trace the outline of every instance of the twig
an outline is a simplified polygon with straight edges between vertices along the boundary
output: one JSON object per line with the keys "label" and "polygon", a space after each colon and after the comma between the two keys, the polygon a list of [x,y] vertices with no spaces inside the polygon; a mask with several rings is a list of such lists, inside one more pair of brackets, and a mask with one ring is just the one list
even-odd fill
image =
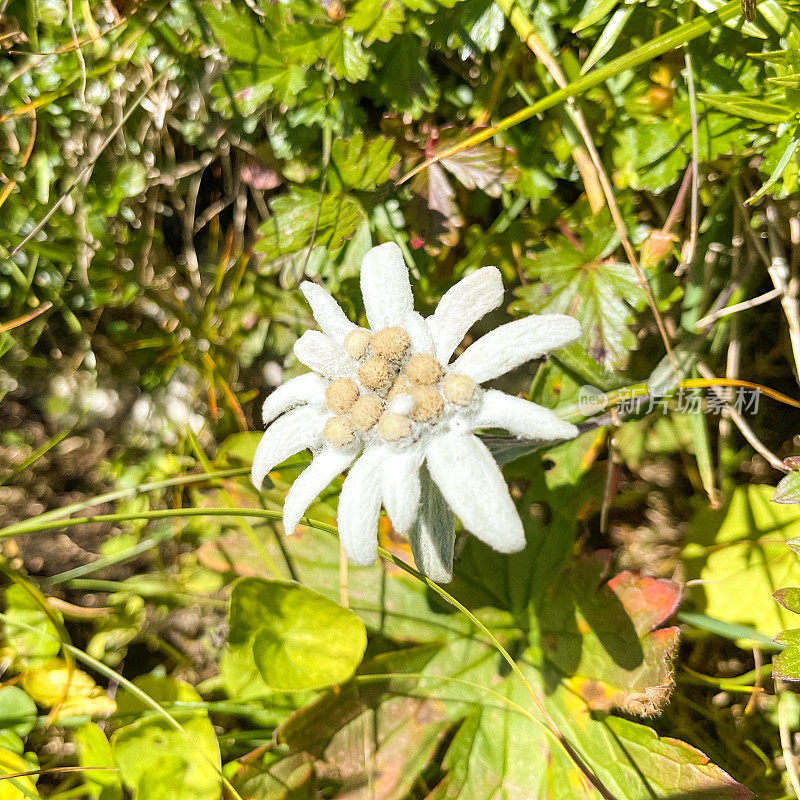
{"label": "twig", "polygon": [[690,266],[694,258],[696,247],[698,232],[699,200],[699,144],[696,96],[691,55],[687,48],[685,55],[685,70],[689,101],[692,143],[692,155],[690,172],[691,178],[690,225],[690,234],[689,239],[681,253],[681,262],[676,270],[675,274],[680,275]]}
{"label": "twig", "polygon": [[800,383],[800,307],[798,303],[798,292],[800,286],[796,275],[791,275],[787,261],[783,253],[777,231],[778,220],[777,209],[773,203],[769,203],[766,214],[767,224],[767,232],[770,256],[770,264],[768,271],[776,290],[780,293],[782,307],[788,323],[790,340],[794,357],[795,371],[795,377]]}
{"label": "twig", "polygon": [[714,323],[718,319],[755,307],[762,305],[782,295],[781,289],[773,289],[766,293],[757,297],[728,306],[711,313],[697,321],[694,327],[699,328],[708,327]]}
{"label": "twig", "polygon": [[49,301],[45,301],[35,310],[23,316],[5,323],[0,323],[0,334],[25,324],[34,319],[51,308],[53,304]]}
{"label": "twig", "polygon": [[[725,406],[724,411],[730,418],[751,446],[775,469],[784,473],[789,471],[784,462],[768,449],[758,438],[743,418],[735,408],[729,404]],[[709,380],[718,380],[717,376],[702,362],[698,362],[698,370],[703,377]],[[712,386],[712,391],[721,399],[725,399],[722,389]]]}
{"label": "twig", "polygon": [[792,746],[790,733],[785,706],[783,699],[785,695],[784,687],[782,681],[776,679],[776,688],[778,704],[778,717],[780,737],[782,752],[792,788],[796,797],[800,800],[800,777],[798,773]]}

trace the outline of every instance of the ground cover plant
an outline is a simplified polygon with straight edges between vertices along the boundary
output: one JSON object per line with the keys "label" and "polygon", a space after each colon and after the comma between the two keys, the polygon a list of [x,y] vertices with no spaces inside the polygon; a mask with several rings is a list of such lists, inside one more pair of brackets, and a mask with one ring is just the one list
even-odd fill
{"label": "ground cover plant", "polygon": [[800,386],[800,8],[793,1],[539,0],[0,0],[0,666],[0,798],[463,800],[800,798]]}

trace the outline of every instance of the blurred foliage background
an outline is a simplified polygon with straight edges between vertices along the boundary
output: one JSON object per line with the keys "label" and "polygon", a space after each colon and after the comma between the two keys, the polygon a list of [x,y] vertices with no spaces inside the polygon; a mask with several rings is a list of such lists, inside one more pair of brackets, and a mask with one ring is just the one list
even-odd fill
{"label": "blurred foliage background", "polygon": [[[628,0],[4,0],[0,1],[0,534],[5,591],[0,712],[0,798],[349,798],[618,798],[798,798],[800,636],[792,619],[800,609],[798,432],[800,209],[800,10],[793,0],[762,0],[744,16],[739,2]],[[478,266],[498,264],[508,288],[505,307],[482,326],[544,310],[574,314],[584,325],[582,342],[503,381],[582,425],[580,438],[542,453],[524,444],[494,441],[531,540],[525,554],[499,557],[471,539],[460,540],[452,594],[463,610],[392,562],[345,571],[333,536],[338,483],[310,510],[319,524],[285,541],[274,517],[303,457],[294,458],[257,494],[247,480],[265,393],[301,370],[290,348],[312,319],[296,287],[304,277],[324,283],[355,320],[361,312],[357,274],[367,248],[395,240],[412,268],[417,307],[428,314],[446,289]],[[320,613],[334,614],[336,635],[352,644],[352,662],[336,668]],[[408,545],[382,520],[381,541],[396,560],[411,561]],[[586,408],[584,386],[604,392],[601,406]],[[276,611],[288,591],[297,613]],[[287,684],[284,662],[302,665]]]}

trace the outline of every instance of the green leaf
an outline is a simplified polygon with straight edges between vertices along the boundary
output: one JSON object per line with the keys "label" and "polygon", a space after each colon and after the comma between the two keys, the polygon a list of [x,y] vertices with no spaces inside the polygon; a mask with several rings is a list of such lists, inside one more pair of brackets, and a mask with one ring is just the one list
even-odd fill
{"label": "green leaf", "polygon": [[398,0],[358,0],[348,12],[347,17],[347,23],[354,32],[363,34],[363,43],[367,48],[376,41],[388,42],[394,35],[402,32],[405,19],[405,11],[402,3]]}
{"label": "green leaf", "polygon": [[280,52],[290,61],[312,66],[321,58],[326,61],[334,76],[352,83],[362,80],[367,77],[369,70],[369,59],[360,42],[346,28],[330,24],[316,24],[304,22],[298,22],[282,31],[279,41]]}
{"label": "green leaf", "polygon": [[617,9],[613,14],[600,35],[581,69],[581,74],[585,74],[612,48],[623,31],[636,6],[632,4]]}
{"label": "green leaf", "polygon": [[621,0],[600,0],[599,2],[593,3],[586,13],[577,24],[573,27],[572,32],[577,33],[597,23],[613,10]]}
{"label": "green leaf", "polygon": [[774,599],[788,610],[796,614],[800,614],[800,588],[789,587],[780,589],[773,593]]}
{"label": "green leaf", "polygon": [[[144,716],[142,712],[151,710],[136,696],[124,690],[118,697],[118,712],[123,719],[127,713],[135,721],[118,729],[111,737],[111,749],[125,785],[134,792],[135,800],[218,800],[220,793],[220,777],[215,767],[220,768],[220,752],[214,728],[204,708],[174,709],[172,713],[186,733],[179,731],[162,717]],[[178,703],[201,704],[201,697],[189,684],[173,678],[148,675],[135,679],[136,686],[162,705]]]}
{"label": "green leaf", "polygon": [[772,498],[773,502],[781,504],[793,504],[800,503],[800,471],[792,471],[779,481]]}
{"label": "green leaf", "polygon": [[417,119],[423,112],[432,110],[439,92],[435,77],[427,61],[422,42],[416,37],[406,32],[395,37],[387,45],[376,45],[374,49],[382,63],[375,80],[364,90],[376,94],[379,101],[402,113],[407,113]]}
{"label": "green leaf", "polygon": [[[745,203],[750,205],[758,201],[763,195],[769,191],[776,182],[782,178],[792,158],[800,145],[800,127],[797,127],[792,134],[784,151],[774,168],[768,179],[757,192],[754,193]],[[772,499],[776,502],[780,502],[774,498]]]}
{"label": "green leaf", "polygon": [[200,4],[200,12],[209,25],[223,52],[230,59],[244,63],[279,70],[285,69],[283,60],[258,19],[247,10],[232,3],[221,3],[218,8],[212,1]]}
{"label": "green leaf", "polygon": [[244,660],[247,651],[251,651],[253,662],[266,686],[274,690],[292,692],[319,688],[346,681],[353,673],[360,662],[366,647],[366,633],[363,622],[353,613],[314,591],[299,585],[257,578],[246,578],[236,582],[231,599],[228,645],[231,653]]}
{"label": "green leaf", "polygon": [[800,646],[800,628],[793,628],[795,629],[790,629],[780,632],[774,639],[775,643],[787,646]]}
{"label": "green leaf", "polygon": [[386,138],[381,138],[365,141],[363,134],[359,132],[348,140],[336,139],[331,146],[331,156],[328,177],[328,184],[331,190],[338,191],[349,189],[372,191],[378,186],[388,180],[392,169],[397,163],[399,156],[393,152],[393,142]]}
{"label": "green leaf", "polygon": [[588,349],[591,356],[608,370],[622,366],[636,346],[636,338],[628,326],[633,321],[633,311],[644,306],[646,298],[633,269],[627,264],[614,261],[610,256],[617,244],[616,233],[605,213],[585,222],[583,243],[576,243],[576,239],[559,236],[551,240],[548,249],[523,262],[525,271],[535,282],[516,290],[518,300],[512,305],[515,311],[527,313],[568,313],[580,319],[583,330],[580,341]]}
{"label": "green leaf", "polygon": [[[59,612],[52,610],[48,613],[43,599],[37,602],[38,591],[33,588],[14,583],[5,590],[6,612],[6,619],[3,632],[5,642],[14,652],[20,667],[31,668],[41,666],[46,663],[60,652],[60,632],[53,619],[61,620]],[[36,629],[36,633],[25,628],[13,625],[16,621]]]}
{"label": "green leaf", "polygon": [[616,134],[616,145],[614,149],[614,161],[618,168],[618,178],[621,184],[637,189],[644,189],[659,193],[679,179],[688,158],[682,143],[689,129],[683,125],[681,120],[648,120],[645,125],[638,121],[631,125],[621,128]]}
{"label": "green leaf", "polygon": [[800,681],[800,647],[794,646],[786,649],[773,658],[773,677],[789,681]]}
{"label": "green leaf", "polygon": [[354,83],[365,79],[369,72],[369,59],[360,42],[353,37],[343,28],[336,28],[320,43],[322,47],[322,54],[329,64],[332,72],[335,77]]}
{"label": "green leaf", "polygon": [[790,506],[777,505],[771,502],[773,487],[762,485],[736,487],[727,506],[719,510],[703,509],[695,514],[686,533],[683,556],[687,581],[700,581],[700,585],[692,585],[690,596],[705,614],[722,621],[747,625],[770,637],[791,624],[790,616],[771,598],[774,587],[794,583],[797,577],[800,558],[786,546],[786,541],[800,533],[800,511]]}
{"label": "green leaf", "polygon": [[314,244],[336,251],[351,238],[366,216],[359,202],[347,194],[327,194],[320,199],[318,192],[304,189],[295,189],[289,194],[276,198],[271,204],[272,217],[260,226],[262,237],[254,248],[271,261],[281,256],[291,255],[306,249],[313,238]]}
{"label": "green leaf", "polygon": [[24,737],[31,732],[37,721],[37,711],[36,704],[26,693],[16,686],[7,686],[0,689],[0,730],[5,731],[11,731],[20,737]]}
{"label": "green leaf", "polygon": [[[637,713],[646,713],[665,700],[672,671],[658,659],[672,652],[677,631],[657,628],[676,606],[676,584],[625,573],[604,585],[594,563],[562,572],[570,553],[579,510],[602,493],[603,475],[586,475],[587,461],[560,445],[547,455],[555,464],[544,474],[538,455],[508,465],[507,476],[518,488],[529,547],[510,558],[492,551],[470,536],[465,539],[451,592],[480,618],[513,654],[558,727],[616,800],[690,796],[745,800],[752,795],[698,751],[674,739],[660,738],[645,725],[615,717],[596,707],[622,705]],[[488,643],[459,614],[430,594],[423,612],[417,585],[390,568],[350,570],[350,589],[367,624],[405,645],[404,649],[379,656],[362,665],[352,682],[324,693],[291,716],[279,729],[277,738],[293,752],[314,754],[321,774],[335,774],[352,786],[380,785],[382,798],[401,800],[434,757],[440,742],[448,741],[443,780],[428,793],[429,800],[522,800],[550,796],[573,800],[597,797],[552,737],[524,713],[533,706],[525,688]],[[306,530],[303,541],[289,540],[296,568],[305,581],[335,593],[336,550],[323,554],[324,535]],[[383,593],[382,614],[374,615],[375,589]],[[365,760],[363,730],[370,730]]]}
{"label": "green leaf", "polygon": [[72,735],[78,747],[79,759],[81,767],[106,767],[110,769],[88,770],[83,773],[85,788],[88,794],[97,800],[123,800],[123,788],[118,768],[113,756],[111,747],[105,734],[100,727],[92,723],[88,723],[75,729]]}
{"label": "green leaf", "polygon": [[705,103],[726,113],[752,120],[769,124],[775,124],[787,121],[792,117],[791,109],[783,105],[754,98],[747,95],[739,94],[716,95],[706,94],[698,94],[698,99]]}
{"label": "green leaf", "polygon": [[234,111],[244,118],[253,115],[265,104],[284,104],[293,108],[297,100],[297,95],[306,85],[305,69],[298,65],[276,66],[256,66],[245,69],[236,67],[227,71],[222,79],[214,84],[211,91],[214,109],[229,115]]}

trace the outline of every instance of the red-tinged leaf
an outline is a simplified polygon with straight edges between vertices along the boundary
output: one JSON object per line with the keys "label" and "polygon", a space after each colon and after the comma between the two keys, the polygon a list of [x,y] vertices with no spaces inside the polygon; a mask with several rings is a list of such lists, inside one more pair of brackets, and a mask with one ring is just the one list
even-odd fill
{"label": "red-tinged leaf", "polygon": [[455,199],[455,193],[445,172],[440,165],[435,164],[415,177],[411,185],[414,195],[407,211],[408,222],[412,231],[422,242],[427,252],[433,255],[438,254],[443,247],[453,247],[459,240],[458,228],[463,227],[464,221]]}
{"label": "red-tinged leaf", "polygon": [[[516,154],[512,149],[497,147],[489,142],[469,148],[442,159],[440,163],[464,186],[469,189],[480,189],[492,197],[500,197],[503,185],[515,182],[519,176],[519,171],[514,162]],[[437,151],[445,151],[464,136],[461,132],[449,131],[440,136]]]}
{"label": "red-tinged leaf", "polygon": [[647,716],[657,713],[669,697],[673,686],[673,658],[679,635],[678,627],[654,630],[675,612],[681,596],[680,586],[671,581],[638,576],[631,572],[623,572],[603,585],[602,581],[607,565],[607,557],[586,558],[571,566],[551,590],[548,605],[542,615],[543,638],[548,658],[566,675],[565,682],[581,695],[591,708],[606,711],[617,708],[636,714]]}
{"label": "red-tinged leaf", "polygon": [[794,613],[800,614],[800,588],[794,587],[781,588],[772,594],[775,600],[785,608]]}

